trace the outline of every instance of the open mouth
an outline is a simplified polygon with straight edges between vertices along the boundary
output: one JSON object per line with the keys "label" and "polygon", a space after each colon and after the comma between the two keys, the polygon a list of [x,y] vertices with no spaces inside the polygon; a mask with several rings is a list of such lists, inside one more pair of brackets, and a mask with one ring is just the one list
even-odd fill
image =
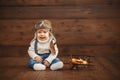
{"label": "open mouth", "polygon": [[46,39],[46,37],[39,37],[41,40]]}

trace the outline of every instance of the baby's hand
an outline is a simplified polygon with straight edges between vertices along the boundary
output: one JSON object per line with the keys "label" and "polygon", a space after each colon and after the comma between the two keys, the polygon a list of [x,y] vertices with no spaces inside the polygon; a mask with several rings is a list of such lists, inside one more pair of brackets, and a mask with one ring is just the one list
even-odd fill
{"label": "baby's hand", "polygon": [[45,59],[44,64],[47,68],[48,67],[50,66],[50,63],[46,60]]}
{"label": "baby's hand", "polygon": [[42,62],[42,57],[40,56],[36,56],[35,59],[37,62]]}

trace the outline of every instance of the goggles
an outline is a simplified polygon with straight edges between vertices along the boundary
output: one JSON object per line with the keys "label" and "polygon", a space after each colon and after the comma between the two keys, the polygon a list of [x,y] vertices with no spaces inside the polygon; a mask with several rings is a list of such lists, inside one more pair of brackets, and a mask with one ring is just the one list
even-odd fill
{"label": "goggles", "polygon": [[46,28],[44,29],[49,29],[50,30],[52,28],[50,24],[45,22],[46,21],[42,21],[35,24],[35,29],[37,30],[41,28],[42,27]]}

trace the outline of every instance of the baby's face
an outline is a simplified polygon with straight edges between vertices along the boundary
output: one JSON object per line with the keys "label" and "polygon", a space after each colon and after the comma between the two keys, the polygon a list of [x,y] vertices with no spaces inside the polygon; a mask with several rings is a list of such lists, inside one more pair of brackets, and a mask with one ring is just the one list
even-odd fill
{"label": "baby's face", "polygon": [[45,29],[41,29],[37,30],[37,38],[42,41],[47,40],[49,38],[49,34],[50,34],[49,30]]}

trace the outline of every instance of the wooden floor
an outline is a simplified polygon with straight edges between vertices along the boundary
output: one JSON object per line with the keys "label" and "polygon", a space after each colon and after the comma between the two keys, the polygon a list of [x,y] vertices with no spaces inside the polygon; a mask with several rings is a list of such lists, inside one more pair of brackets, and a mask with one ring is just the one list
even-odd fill
{"label": "wooden floor", "polygon": [[27,66],[27,63],[29,59],[26,57],[1,57],[0,60],[0,80],[120,80],[120,58],[119,60],[120,56],[118,55],[110,55],[106,56],[96,56],[93,58],[93,62],[94,66],[88,67],[86,68],[82,68],[78,70],[70,70],[70,66],[67,61],[69,61],[66,59],[70,57],[64,58],[62,56],[62,59],[65,63],[65,65],[63,69],[58,71],[52,71],[48,69],[45,71],[35,71],[31,69]]}

